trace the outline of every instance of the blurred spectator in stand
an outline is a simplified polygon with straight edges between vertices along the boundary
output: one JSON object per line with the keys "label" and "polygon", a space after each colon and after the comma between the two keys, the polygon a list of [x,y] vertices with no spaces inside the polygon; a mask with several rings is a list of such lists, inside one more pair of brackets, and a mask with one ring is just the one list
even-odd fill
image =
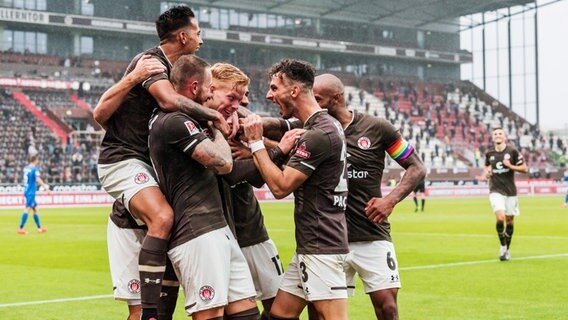
{"label": "blurred spectator in stand", "polygon": [[480,162],[481,152],[479,148],[476,148],[474,152],[475,165],[478,169],[480,166]]}

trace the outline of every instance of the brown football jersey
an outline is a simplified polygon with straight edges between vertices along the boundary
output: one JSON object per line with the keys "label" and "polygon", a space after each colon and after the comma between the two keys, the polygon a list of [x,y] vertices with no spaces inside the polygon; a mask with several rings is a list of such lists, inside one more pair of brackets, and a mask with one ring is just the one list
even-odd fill
{"label": "brown football jersey", "polygon": [[148,123],[154,109],[159,107],[157,102],[147,89],[155,82],[161,80],[168,79],[171,67],[162,51],[159,47],[155,47],[144,52],[136,56],[131,62],[127,69],[125,74],[132,72],[142,55],[148,54],[160,61],[166,66],[166,72],[153,75],[141,83],[136,85],[126,96],[120,106],[113,114],[107,122],[105,135],[101,144],[101,148],[98,163],[103,164],[107,164],[114,163],[128,159],[137,159],[150,164],[148,149]]}
{"label": "brown football jersey", "polygon": [[347,193],[346,166],[345,162],[346,150],[344,134],[340,124],[324,110],[315,113],[306,122],[303,128],[307,130],[298,141],[290,159],[286,165],[302,172],[308,176],[307,180],[294,192],[295,202],[294,215],[297,250],[299,254],[333,254],[348,253],[347,232],[345,213]]}
{"label": "brown football jersey", "polygon": [[489,186],[490,192],[499,193],[506,196],[517,196],[517,191],[515,183],[515,172],[509,168],[503,165],[503,160],[507,159],[514,165],[522,165],[524,162],[523,156],[514,147],[507,145],[504,150],[499,152],[493,148],[486,153],[485,160],[485,165],[491,167],[492,175],[489,181]]}
{"label": "brown football jersey", "polygon": [[221,228],[227,225],[223,212],[223,206],[215,173],[191,158],[196,146],[204,140],[208,138],[198,123],[188,116],[180,112],[165,113],[159,110],[150,123],[150,133],[148,141],[150,149],[151,160],[159,182],[160,188],[174,211],[174,224],[170,244],[170,249],[208,232]]}

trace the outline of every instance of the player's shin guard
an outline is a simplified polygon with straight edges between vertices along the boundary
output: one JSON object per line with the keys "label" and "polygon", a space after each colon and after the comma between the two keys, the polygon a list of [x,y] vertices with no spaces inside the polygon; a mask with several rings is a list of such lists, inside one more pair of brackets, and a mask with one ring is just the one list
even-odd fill
{"label": "player's shin guard", "polygon": [[511,243],[514,230],[514,225],[512,224],[507,224],[505,234],[507,250],[509,248]]}
{"label": "player's shin guard", "polygon": [[258,320],[260,316],[259,309],[256,307],[246,310],[230,315],[226,315],[225,318],[227,320]]}
{"label": "player's shin guard", "polygon": [[166,266],[167,248],[168,240],[161,239],[150,236],[146,236],[143,241],[139,257],[139,270],[141,286],[142,320],[150,319],[153,317],[157,318],[157,308],[159,303],[163,277]]}
{"label": "player's shin guard", "polygon": [[22,214],[21,219],[20,225],[20,229],[22,229],[25,225],[27,221],[28,217],[28,213],[24,211]]}
{"label": "player's shin guard", "polygon": [[496,224],[496,229],[498,234],[499,240],[501,245],[504,246],[506,245],[506,239],[504,234],[505,228],[505,226],[503,221],[498,221]]}

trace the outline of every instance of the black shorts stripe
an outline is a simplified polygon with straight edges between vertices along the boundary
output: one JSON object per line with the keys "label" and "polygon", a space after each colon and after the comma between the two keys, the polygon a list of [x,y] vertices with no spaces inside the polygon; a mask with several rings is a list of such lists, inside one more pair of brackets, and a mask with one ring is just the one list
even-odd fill
{"label": "black shorts stripe", "polygon": [[329,289],[334,290],[346,290],[349,288],[347,287],[332,287]]}

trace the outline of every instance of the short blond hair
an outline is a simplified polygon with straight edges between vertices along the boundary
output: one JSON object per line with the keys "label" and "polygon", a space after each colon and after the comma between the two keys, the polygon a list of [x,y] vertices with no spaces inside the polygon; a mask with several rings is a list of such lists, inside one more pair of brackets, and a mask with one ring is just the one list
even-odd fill
{"label": "short blond hair", "polygon": [[232,88],[238,87],[242,87],[250,85],[250,78],[242,71],[238,68],[233,65],[226,63],[216,63],[211,67],[211,71],[214,82],[215,80],[232,84]]}

